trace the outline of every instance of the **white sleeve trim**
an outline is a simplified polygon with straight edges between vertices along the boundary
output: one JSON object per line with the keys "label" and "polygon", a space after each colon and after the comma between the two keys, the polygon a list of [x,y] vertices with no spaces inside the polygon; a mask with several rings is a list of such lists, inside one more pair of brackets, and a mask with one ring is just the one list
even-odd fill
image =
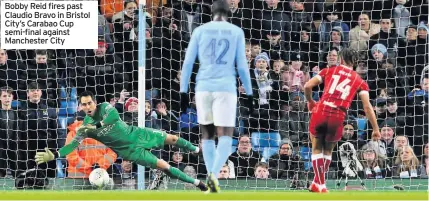
{"label": "white sleeve trim", "polygon": [[365,90],[363,90],[359,92],[359,95],[368,94],[369,96],[369,92]]}
{"label": "white sleeve trim", "polygon": [[321,82],[319,83],[323,83],[323,80],[321,76],[319,75],[314,76]]}

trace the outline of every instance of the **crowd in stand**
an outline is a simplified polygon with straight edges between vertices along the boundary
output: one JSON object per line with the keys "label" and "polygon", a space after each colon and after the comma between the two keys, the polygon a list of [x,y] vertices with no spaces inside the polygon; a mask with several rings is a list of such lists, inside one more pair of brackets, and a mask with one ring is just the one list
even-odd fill
{"label": "crowd in stand", "polygon": [[[381,130],[382,139],[378,142],[369,142],[367,134],[371,132],[358,99],[354,101],[344,124],[343,137],[336,149],[330,171],[333,178],[345,172],[350,176],[357,176],[344,166],[347,159],[360,161],[359,174],[365,178],[411,178],[426,177],[429,173],[428,147],[429,119],[428,104],[429,82],[429,31],[428,0],[386,0],[374,1],[350,0],[228,0],[231,6],[230,22],[242,28],[247,39],[246,52],[255,98],[253,113],[249,114],[247,108],[239,104],[236,133],[237,147],[220,173],[219,178],[242,178],[246,177],[291,179],[304,177],[312,169],[308,159],[309,153],[303,153],[309,146],[308,122],[309,116],[303,94],[303,85],[322,69],[338,65],[338,53],[347,46],[355,50],[361,58],[354,68],[370,87],[370,94]],[[55,150],[69,142],[82,120],[76,98],[72,96],[86,90],[94,91],[98,103],[107,101],[116,107],[128,124],[137,125],[138,105],[144,103],[137,98],[138,74],[138,42],[139,38],[138,15],[138,0],[99,0],[99,35],[98,50],[0,50],[0,99],[2,106],[0,113],[0,177],[15,176],[17,172],[35,167],[34,153],[46,147]],[[211,21],[211,0],[147,0],[145,37],[146,41],[146,50],[145,107],[146,127],[156,128],[180,135],[196,144],[200,143],[200,135],[194,99],[186,111],[180,111],[179,96],[181,65],[193,30],[202,24]],[[120,159],[109,149],[95,140],[86,140],[67,159],[67,177],[86,177],[94,167],[103,167],[125,178],[134,178],[135,168],[132,163]],[[173,148],[166,151],[153,150],[156,154],[187,173],[202,177],[206,174],[202,155],[185,154]],[[281,141],[276,152],[266,155],[252,148],[252,134],[267,133],[279,133]],[[59,121],[64,101],[77,109],[67,116],[65,124]],[[47,169],[47,177],[58,177],[56,161],[38,167]],[[340,151],[351,145],[355,151],[356,158],[349,159]],[[237,91],[240,103],[244,101],[244,90],[238,81]],[[324,86],[314,91],[314,99],[318,100]],[[193,81],[198,68],[195,63]]]}

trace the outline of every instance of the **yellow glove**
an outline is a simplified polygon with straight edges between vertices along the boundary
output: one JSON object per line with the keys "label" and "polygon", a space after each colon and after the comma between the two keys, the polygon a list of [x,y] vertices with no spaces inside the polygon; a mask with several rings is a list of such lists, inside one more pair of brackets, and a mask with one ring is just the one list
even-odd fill
{"label": "yellow glove", "polygon": [[45,148],[45,152],[37,152],[35,156],[35,160],[38,165],[42,163],[43,163],[54,160],[55,158],[54,154],[47,148]]}

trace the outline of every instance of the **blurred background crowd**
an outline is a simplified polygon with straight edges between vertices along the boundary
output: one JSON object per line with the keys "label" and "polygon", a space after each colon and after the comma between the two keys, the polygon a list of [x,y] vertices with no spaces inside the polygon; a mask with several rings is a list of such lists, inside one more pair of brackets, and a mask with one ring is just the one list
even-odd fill
{"label": "blurred background crowd", "polygon": [[[243,104],[238,104],[238,114],[233,153],[219,174],[219,178],[255,178],[294,179],[307,177],[311,169],[311,153],[308,129],[309,115],[303,94],[303,84],[322,69],[338,65],[338,53],[347,46],[359,52],[360,59],[354,68],[370,87],[370,94],[381,130],[382,138],[379,142],[369,142],[367,135],[371,130],[357,98],[353,103],[344,124],[343,137],[336,150],[327,178],[337,178],[344,173],[351,177],[360,176],[367,179],[398,178],[426,178],[429,172],[428,149],[429,116],[427,103],[429,88],[428,0],[228,0],[231,7],[230,22],[242,28],[247,39],[246,52],[255,97],[254,112],[250,114]],[[33,159],[36,151],[48,147],[53,150],[60,148],[72,139],[84,116],[80,111],[77,96],[82,91],[89,90],[96,94],[97,102],[110,102],[122,115],[124,121],[132,125],[137,125],[138,112],[144,112],[147,127],[159,129],[178,135],[196,144],[200,144],[200,131],[197,121],[195,102],[191,101],[186,111],[181,111],[179,101],[180,70],[192,31],[202,24],[211,21],[211,0],[146,0],[145,11],[138,9],[138,0],[99,0],[98,48],[91,50],[27,50],[0,49],[0,177],[15,177],[19,172],[36,167]],[[111,174],[122,182],[137,178],[135,164],[121,159],[111,150],[93,139],[86,139],[73,153],[62,159],[37,167],[45,170],[48,177],[86,178],[94,167],[107,168]],[[205,177],[206,172],[202,155],[188,154],[166,146],[165,151],[153,150],[156,155],[195,177]],[[138,90],[138,51],[146,51],[146,91]],[[146,12],[146,31],[138,28],[138,12]],[[146,50],[138,50],[139,31],[145,31]],[[358,176],[349,169],[346,164],[351,160],[358,162]],[[237,91],[240,103],[244,102],[244,90],[238,80]],[[314,90],[314,99],[318,100],[324,90],[322,86]],[[138,92],[145,93],[145,100],[138,100]],[[138,111],[138,104],[145,104],[145,111]],[[199,69],[196,62],[192,81]]]}

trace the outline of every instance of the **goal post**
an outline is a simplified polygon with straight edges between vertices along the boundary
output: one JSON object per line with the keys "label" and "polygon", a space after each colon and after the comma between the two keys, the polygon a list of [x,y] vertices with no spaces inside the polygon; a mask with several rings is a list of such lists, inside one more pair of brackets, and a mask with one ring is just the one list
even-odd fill
{"label": "goal post", "polygon": [[[142,92],[146,90],[145,84],[146,74],[146,64],[145,66],[146,58],[146,33],[145,35],[146,29],[146,1],[140,0],[138,6],[138,18],[139,22],[138,23],[139,28],[138,35],[138,76],[138,98],[140,102],[138,110],[138,127],[145,127],[145,103],[145,93]],[[137,186],[138,190],[145,190],[145,167],[140,165],[139,164],[138,169]]]}

